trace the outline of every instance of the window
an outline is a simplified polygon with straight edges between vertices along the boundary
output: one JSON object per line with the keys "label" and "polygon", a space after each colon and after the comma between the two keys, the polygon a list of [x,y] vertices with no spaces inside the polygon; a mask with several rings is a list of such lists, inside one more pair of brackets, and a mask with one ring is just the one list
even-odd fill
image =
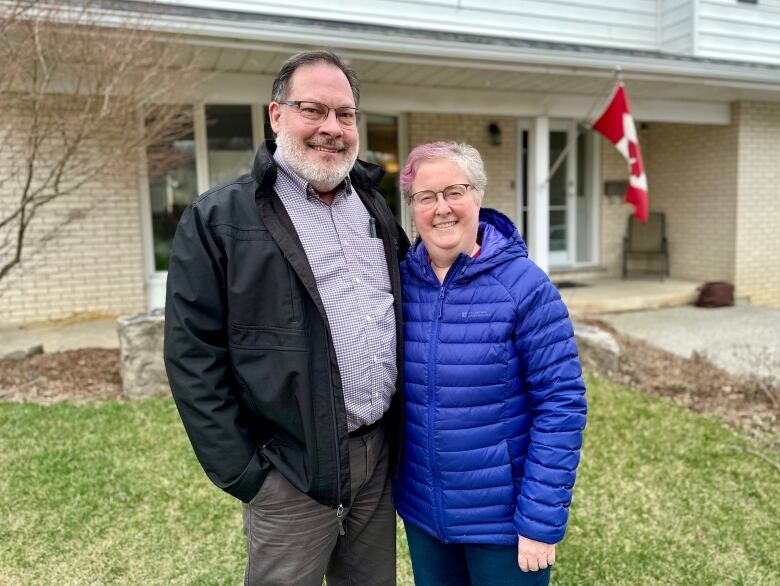
{"label": "window", "polygon": [[[184,209],[198,195],[195,156],[195,141],[192,132],[178,138],[165,141],[148,147],[147,154],[150,199],[152,220],[153,243],[155,271],[167,271],[171,244],[178,222]],[[190,111],[186,115],[191,117]]]}
{"label": "window", "polygon": [[366,155],[367,162],[379,165],[385,170],[385,174],[378,187],[378,191],[382,194],[395,217],[400,221],[400,200],[398,184],[398,178],[400,173],[398,139],[398,117],[390,115],[366,114],[366,121],[367,146]]}
{"label": "window", "polygon": [[251,106],[247,105],[207,105],[205,111],[206,118],[209,182],[212,187],[219,184],[251,171],[254,153]]}

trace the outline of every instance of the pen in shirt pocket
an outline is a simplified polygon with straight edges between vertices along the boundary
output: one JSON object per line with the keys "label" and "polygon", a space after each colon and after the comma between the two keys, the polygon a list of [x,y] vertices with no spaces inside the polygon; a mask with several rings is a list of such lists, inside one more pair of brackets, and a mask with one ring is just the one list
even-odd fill
{"label": "pen in shirt pocket", "polygon": [[377,230],[376,219],[370,216],[369,221],[369,234],[371,238],[376,238],[378,237]]}

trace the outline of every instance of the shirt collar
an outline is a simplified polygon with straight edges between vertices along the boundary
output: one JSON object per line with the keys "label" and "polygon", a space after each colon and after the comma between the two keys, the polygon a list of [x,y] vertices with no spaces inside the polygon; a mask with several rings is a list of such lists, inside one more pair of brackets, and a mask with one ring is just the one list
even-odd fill
{"label": "shirt collar", "polygon": [[[274,153],[273,157],[279,168],[284,175],[293,182],[298,191],[306,194],[307,199],[312,200],[320,201],[320,197],[310,184],[302,178],[291,168],[286,163],[278,148]],[[353,191],[349,175],[347,175],[343,181],[336,187],[334,195],[334,201],[341,198],[347,198]]]}

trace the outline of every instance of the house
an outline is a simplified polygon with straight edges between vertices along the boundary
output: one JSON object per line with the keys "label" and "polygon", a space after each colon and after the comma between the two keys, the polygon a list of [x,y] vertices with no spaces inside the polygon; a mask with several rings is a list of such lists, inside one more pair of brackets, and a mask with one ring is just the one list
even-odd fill
{"label": "house", "polygon": [[[698,282],[724,280],[736,284],[737,295],[759,305],[780,306],[780,0],[536,0],[531,2],[456,0],[345,0],[334,4],[314,1],[170,0],[155,2],[97,2],[113,20],[141,12],[152,16],[153,26],[164,34],[175,34],[213,75],[190,96],[195,133],[169,146],[185,154],[180,165],[161,176],[150,176],[143,156],[129,161],[126,173],[84,186],[84,198],[98,193],[112,204],[65,233],[13,276],[0,304],[0,322],[19,322],[61,317],[79,312],[116,313],[136,312],[163,305],[168,251],[179,214],[198,193],[250,168],[253,152],[268,134],[265,118],[274,75],[286,57],[305,48],[331,48],[349,60],[362,80],[361,158],[383,165],[387,172],[382,191],[407,231],[412,231],[409,213],[398,195],[395,181],[406,154],[416,144],[443,139],[469,142],[483,153],[489,180],[484,205],[500,209],[516,221],[536,262],[553,275],[621,275],[622,243],[632,208],[622,201],[619,185],[629,177],[624,159],[586,126],[606,103],[618,66],[635,115],[649,183],[650,210],[665,213],[671,277]],[[569,142],[574,146],[548,182],[550,166]]]}

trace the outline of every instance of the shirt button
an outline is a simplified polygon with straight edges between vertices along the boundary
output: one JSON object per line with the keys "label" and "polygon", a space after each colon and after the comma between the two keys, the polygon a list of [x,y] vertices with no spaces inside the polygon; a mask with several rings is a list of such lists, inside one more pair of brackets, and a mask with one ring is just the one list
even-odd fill
{"label": "shirt button", "polygon": [[378,392],[374,392],[373,396],[375,397],[373,398],[377,398],[379,397],[379,393]]}
{"label": "shirt button", "polygon": [[357,284],[361,284],[363,282],[361,278],[357,277],[353,279],[353,282]]}
{"label": "shirt button", "polygon": [[370,322],[373,321],[373,317],[371,315],[367,315],[369,316],[366,316],[366,321]]}
{"label": "shirt button", "polygon": [[350,247],[349,246],[351,245],[351,241],[347,241],[349,240],[343,242],[344,246]]}
{"label": "shirt button", "polygon": [[373,361],[376,363],[379,363],[380,361],[380,357],[378,355],[374,355],[373,357]]}

